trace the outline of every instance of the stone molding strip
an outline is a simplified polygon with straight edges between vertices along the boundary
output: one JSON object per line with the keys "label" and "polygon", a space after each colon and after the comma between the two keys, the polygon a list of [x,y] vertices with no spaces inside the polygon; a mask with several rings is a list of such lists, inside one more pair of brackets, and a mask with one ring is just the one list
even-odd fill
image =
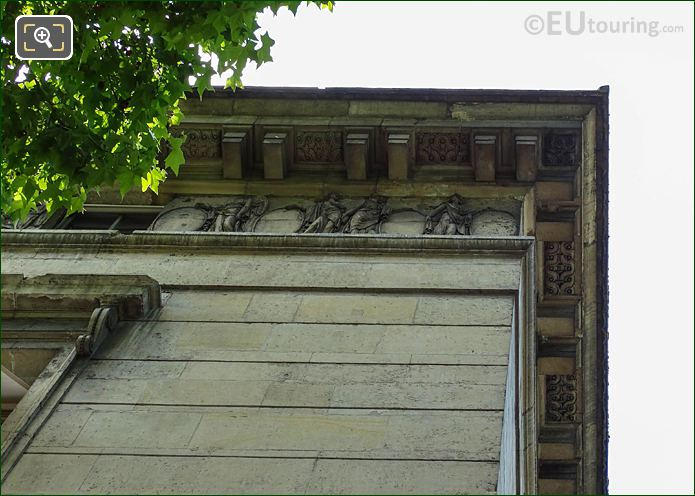
{"label": "stone molding strip", "polygon": [[30,231],[14,230],[4,230],[2,234],[3,247],[49,248],[54,249],[88,247],[92,249],[99,245],[107,245],[130,250],[149,250],[153,248],[163,248],[180,247],[202,249],[230,248],[258,250],[289,249],[312,250],[403,251],[422,251],[469,252],[494,250],[503,253],[525,251],[535,242],[535,238],[526,236],[500,237],[419,235],[415,236],[392,234],[291,234],[219,232],[166,232],[136,231],[128,235],[109,230],[34,230]]}

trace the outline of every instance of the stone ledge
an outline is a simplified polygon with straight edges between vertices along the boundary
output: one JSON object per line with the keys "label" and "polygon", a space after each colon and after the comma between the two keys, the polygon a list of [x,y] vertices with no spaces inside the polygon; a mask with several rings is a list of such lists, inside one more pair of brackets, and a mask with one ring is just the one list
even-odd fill
{"label": "stone ledge", "polygon": [[523,236],[503,237],[458,236],[377,234],[283,234],[216,232],[167,232],[135,231],[129,235],[121,234],[117,231],[101,230],[3,230],[2,237],[3,251],[9,251],[15,247],[44,248],[93,248],[97,246],[111,246],[129,250],[148,250],[154,248],[184,247],[202,249],[229,248],[259,250],[294,250],[405,252],[435,251],[455,253],[493,251],[503,254],[514,253],[524,254],[535,242],[535,238]]}
{"label": "stone ledge", "polygon": [[162,305],[159,284],[152,278],[140,275],[124,276],[120,275],[48,274],[29,278],[25,278],[22,274],[2,274],[2,313],[4,318],[21,315],[25,317],[44,315],[57,316],[64,315],[89,317],[95,309],[104,306],[114,306],[117,310],[119,319],[130,319],[139,317]]}

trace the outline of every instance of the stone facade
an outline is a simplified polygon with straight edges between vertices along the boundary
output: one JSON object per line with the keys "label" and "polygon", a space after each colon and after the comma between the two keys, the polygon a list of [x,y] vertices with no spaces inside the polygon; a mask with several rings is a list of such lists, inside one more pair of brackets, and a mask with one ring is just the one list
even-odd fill
{"label": "stone facade", "polygon": [[[97,277],[145,276],[161,288],[146,312],[124,319],[113,303],[144,293],[116,285],[110,300],[89,304],[64,298],[65,304],[92,313],[79,332],[43,333],[42,340],[71,342],[76,354],[55,375],[50,390],[29,389],[46,404],[7,418],[15,433],[3,447],[3,492],[132,492],[307,493],[593,493],[606,491],[606,263],[607,91],[535,92],[440,90],[323,90],[252,88],[187,100],[186,116],[176,133],[186,136],[186,165],[160,187],[159,196],[126,198],[125,204],[91,203],[83,216],[45,218],[38,212],[29,224],[3,231],[2,271],[19,282],[49,274]],[[3,317],[15,331],[2,347],[23,347],[41,321],[66,311],[50,306],[42,313],[3,305]],[[3,301],[17,298],[3,288]]]}

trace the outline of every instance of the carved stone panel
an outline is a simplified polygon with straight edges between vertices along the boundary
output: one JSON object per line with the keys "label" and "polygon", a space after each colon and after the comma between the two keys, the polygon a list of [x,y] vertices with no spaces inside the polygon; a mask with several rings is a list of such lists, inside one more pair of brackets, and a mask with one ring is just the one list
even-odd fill
{"label": "carved stone panel", "polygon": [[563,134],[549,133],[544,136],[543,141],[543,166],[560,167],[565,166],[569,167],[578,165],[580,156],[579,137],[575,134]]}
{"label": "carved stone panel", "polygon": [[338,131],[297,131],[295,135],[295,162],[302,162],[329,163],[338,163],[343,161],[343,150],[342,133]]}
{"label": "carved stone panel", "polygon": [[564,423],[570,423],[575,421],[577,404],[577,383],[575,375],[546,375],[546,400],[545,417],[547,422]]}
{"label": "carved stone panel", "polygon": [[575,247],[574,242],[568,241],[561,241],[557,242],[544,242],[544,280],[545,294],[558,296],[563,295],[575,295]]}
{"label": "carved stone panel", "polygon": [[468,133],[436,132],[424,132],[416,134],[416,159],[419,164],[441,164],[467,162],[470,160],[470,139]]}
{"label": "carved stone panel", "polygon": [[193,159],[212,159],[221,157],[221,149],[222,137],[220,129],[212,128],[179,128],[171,133],[177,136],[186,135],[187,137],[182,146],[182,150],[186,160]]}

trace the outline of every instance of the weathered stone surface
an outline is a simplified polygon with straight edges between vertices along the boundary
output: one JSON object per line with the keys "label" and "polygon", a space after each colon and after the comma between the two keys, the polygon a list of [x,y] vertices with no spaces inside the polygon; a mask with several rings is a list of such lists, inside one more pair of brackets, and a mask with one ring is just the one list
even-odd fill
{"label": "weathered stone surface", "polygon": [[367,323],[371,324],[384,323],[411,323],[416,309],[418,298],[411,296],[387,296],[375,294],[370,295],[354,294],[306,294],[303,299],[294,320],[301,322],[310,322]]}
{"label": "weathered stone surface", "polygon": [[73,444],[76,447],[131,448],[143,447],[148,448],[181,448],[187,446],[200,421],[200,414],[184,412],[159,412],[127,410],[123,411],[95,411],[89,418]]}
{"label": "weathered stone surface", "polygon": [[420,117],[442,118],[446,117],[447,107],[446,103],[436,102],[402,102],[368,101],[351,101],[349,108],[349,115],[353,116],[377,116],[381,117],[386,116]]}
{"label": "weathered stone surface", "polygon": [[250,405],[361,408],[441,408],[464,409],[501,409],[506,367],[407,365],[385,365],[278,363],[188,362],[184,372],[174,378],[140,378],[151,370],[155,376],[158,362],[142,361],[114,362],[114,364],[130,364],[130,368],[98,375],[107,377],[93,378],[95,370],[91,367],[87,369],[87,375],[76,382],[65,399],[66,402],[87,403],[111,403],[227,406]]}
{"label": "weathered stone surface", "polygon": [[243,291],[237,292],[223,292],[195,293],[195,298],[189,293],[175,293],[163,308],[159,316],[159,320],[172,320],[205,321],[213,318],[218,321],[241,320],[253,296],[253,292]]}
{"label": "weathered stone surface", "polygon": [[59,406],[51,416],[49,420],[41,429],[38,434],[32,441],[32,446],[42,446],[67,447],[72,445],[94,411],[90,409],[76,409],[63,406]]}
{"label": "weathered stone surface", "polygon": [[270,449],[327,450],[337,453],[367,452],[376,450],[398,456],[404,451],[425,453],[433,451],[455,450],[460,458],[494,460],[499,456],[498,448],[501,418],[501,413],[486,412],[485,414],[467,412],[404,414],[393,412],[373,415],[346,412],[334,415],[321,415],[305,413],[282,414],[278,412],[260,411],[254,415],[206,414],[190,443],[191,449],[207,450],[233,447],[239,449]]}
{"label": "weathered stone surface", "polygon": [[319,460],[307,489],[307,493],[334,494],[496,494],[495,484],[497,467],[497,463],[481,462],[440,462],[393,460],[377,463],[370,461]]}
{"label": "weathered stone surface", "polygon": [[536,225],[536,234],[540,240],[553,242],[554,241],[572,241],[574,238],[574,224],[570,222],[538,222]]}
{"label": "weathered stone surface", "polygon": [[535,184],[537,200],[542,201],[554,200],[557,201],[571,201],[574,197],[574,187],[572,182],[539,181]]}
{"label": "weathered stone surface", "polygon": [[540,333],[546,336],[573,336],[575,332],[575,323],[573,318],[565,317],[539,317],[537,326]]}
{"label": "weathered stone surface", "polygon": [[338,324],[211,322],[156,322],[146,324],[132,340],[124,340],[105,347],[99,356],[113,358],[146,358],[280,361],[321,361],[388,363],[438,363],[505,364],[511,329],[502,327],[353,324]]}
{"label": "weathered stone surface", "polygon": [[2,489],[3,494],[77,494],[83,482],[97,461],[98,456],[92,455],[64,455],[42,454],[25,454],[20,460],[3,484]]}
{"label": "weathered stone surface", "polygon": [[506,352],[511,333],[509,328],[499,327],[461,327],[445,325],[439,326],[407,326],[400,325],[385,327],[383,337],[376,348],[377,352],[388,353],[401,352],[408,352],[419,355],[428,354],[444,355],[454,353],[473,355],[486,355],[492,353],[500,353],[506,356]]}
{"label": "weathered stone surface", "polygon": [[284,458],[225,458],[197,457],[193,458],[138,456],[28,454],[3,486],[3,492],[9,494],[85,493],[130,494],[136,493],[219,494],[227,493],[250,494],[266,494],[271,486],[276,494],[322,493],[341,494],[418,494],[427,493],[458,494],[495,494],[494,481],[498,464],[486,462],[381,461],[308,459]]}
{"label": "weathered stone surface", "polygon": [[419,298],[417,309],[413,319],[414,323],[418,324],[469,325],[491,325],[506,326],[511,324],[513,301],[512,297],[468,295],[464,297],[440,296],[424,296]]}
{"label": "weathered stone surface", "polygon": [[141,379],[121,379],[109,378],[107,379],[85,379],[77,381],[77,383],[73,385],[64,398],[64,401],[87,401],[93,403],[134,403],[138,401],[142,398],[144,392],[147,387],[148,381]]}
{"label": "weathered stone surface", "polygon": [[[22,269],[26,275],[48,272],[101,273],[108,271],[120,274],[147,273],[161,284],[192,285],[206,284],[213,285],[298,287],[355,288],[415,288],[420,286],[445,289],[515,289],[518,280],[519,264],[511,261],[496,261],[490,258],[471,259],[431,258],[417,260],[417,270],[412,270],[415,262],[400,260],[392,256],[377,259],[364,265],[364,256],[346,255],[345,259],[328,259],[318,254],[309,260],[303,255],[271,256],[246,256],[240,260],[233,257],[239,253],[232,252],[222,255],[207,255],[147,253],[133,254],[104,253],[90,258],[72,261],[39,258],[21,261],[3,259],[3,267]],[[294,270],[286,270],[291,265]],[[425,277],[430,272],[432,277]]]}
{"label": "weathered stone surface", "polygon": [[[185,351],[198,350],[202,351],[218,349],[227,350],[262,350],[273,328],[271,324],[261,323],[229,323],[223,322],[219,323],[211,322],[186,323],[172,322],[171,325],[159,324],[159,328],[166,332],[174,330],[175,343],[173,351]],[[165,355],[168,348],[161,346],[162,341],[154,342],[151,351],[159,351]]]}
{"label": "weathered stone surface", "polygon": [[[277,493],[325,488],[338,493],[334,462],[347,474],[363,474],[354,487],[377,492],[414,491],[432,480],[438,492],[461,492],[461,486],[485,492],[494,486],[500,442],[513,296],[480,294],[480,281],[495,291],[511,292],[518,288],[519,262],[488,258],[467,259],[442,255],[424,259],[398,254],[368,260],[358,252],[334,257],[323,254],[265,255],[252,252],[230,258],[228,254],[170,256],[159,253],[124,258],[115,266],[130,271],[146,266],[176,281],[224,281],[235,287],[225,289],[173,288],[158,313],[124,328],[85,369],[28,449],[37,456],[71,457],[89,452],[100,457],[72,491],[147,492],[148,488],[174,488],[179,492],[201,492],[192,481],[222,481],[244,493],[258,490],[254,484],[266,480]],[[228,464],[252,459],[241,473],[216,472],[220,459]],[[188,469],[200,463],[206,478]],[[273,457],[273,469],[264,466],[265,457]],[[109,264],[110,253],[101,253],[99,260]],[[264,472],[288,470],[283,477]]]}

